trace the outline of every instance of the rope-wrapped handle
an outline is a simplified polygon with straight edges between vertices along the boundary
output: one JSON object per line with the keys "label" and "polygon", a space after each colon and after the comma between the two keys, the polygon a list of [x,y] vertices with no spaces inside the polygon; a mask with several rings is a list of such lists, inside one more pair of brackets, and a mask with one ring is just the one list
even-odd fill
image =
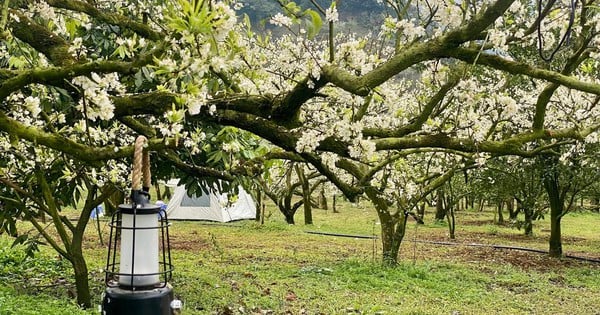
{"label": "rope-wrapped handle", "polygon": [[[135,142],[134,149],[133,167],[132,174],[132,190],[142,190],[142,188],[149,189],[151,184],[150,162],[148,150],[145,149],[147,142],[147,138],[143,136],[138,136]],[[143,176],[143,187],[141,181]]]}

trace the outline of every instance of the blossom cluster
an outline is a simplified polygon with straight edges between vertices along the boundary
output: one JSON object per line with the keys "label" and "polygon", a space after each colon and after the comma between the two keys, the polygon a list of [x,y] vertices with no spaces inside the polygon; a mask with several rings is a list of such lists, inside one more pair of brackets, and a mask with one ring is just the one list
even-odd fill
{"label": "blossom cluster", "polygon": [[91,77],[83,76],[73,78],[72,83],[82,89],[84,98],[80,99],[77,108],[80,111],[89,119],[93,121],[97,119],[104,120],[110,120],[114,115],[114,105],[111,100],[109,92],[114,91],[122,93],[124,92],[124,88],[119,80],[118,74],[114,73],[101,76],[95,73],[92,73]]}

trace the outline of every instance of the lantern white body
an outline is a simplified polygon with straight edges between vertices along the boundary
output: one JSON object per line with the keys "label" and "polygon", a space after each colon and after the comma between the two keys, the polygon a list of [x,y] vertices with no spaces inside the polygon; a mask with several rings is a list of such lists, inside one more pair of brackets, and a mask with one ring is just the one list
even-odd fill
{"label": "lantern white body", "polygon": [[[135,215],[135,227],[134,226],[134,214],[123,214],[122,217],[120,264],[119,274],[133,274],[133,283],[131,276],[119,275],[119,285],[139,287],[155,285],[159,283],[159,268],[158,219],[156,213],[148,214],[139,214]],[[135,244],[133,238],[134,230],[129,228],[135,228]],[[152,275],[143,275],[145,274],[154,274]]]}

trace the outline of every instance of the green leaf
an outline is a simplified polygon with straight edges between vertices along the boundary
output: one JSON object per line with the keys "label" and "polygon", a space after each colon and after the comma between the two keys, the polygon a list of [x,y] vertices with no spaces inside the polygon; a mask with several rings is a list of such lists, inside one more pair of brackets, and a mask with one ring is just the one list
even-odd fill
{"label": "green leaf", "polygon": [[309,9],[308,9],[304,12],[309,15],[309,19],[307,22],[308,34],[307,32],[308,39],[313,39],[320,31],[322,27],[323,23],[321,17],[319,13],[313,10]]}
{"label": "green leaf", "polygon": [[76,33],[81,23],[79,20],[70,18],[66,20],[65,25],[65,26],[70,38],[72,39],[76,37]]}
{"label": "green leaf", "polygon": [[292,14],[292,18],[297,15],[301,12],[301,7],[299,6],[294,2],[291,1],[284,6],[284,7],[288,13]]}

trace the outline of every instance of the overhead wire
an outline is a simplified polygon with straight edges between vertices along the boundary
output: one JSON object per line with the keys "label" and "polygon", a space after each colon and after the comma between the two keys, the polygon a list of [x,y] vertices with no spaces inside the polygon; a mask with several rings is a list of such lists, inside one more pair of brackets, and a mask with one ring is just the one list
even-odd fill
{"label": "overhead wire", "polygon": [[544,54],[544,42],[542,34],[542,21],[544,17],[542,17],[542,0],[537,0],[537,9],[538,17],[536,21],[537,23],[538,50],[539,55],[543,60],[547,62],[551,62],[562,46],[569,43],[571,34],[575,19],[575,13],[577,6],[577,0],[571,0],[570,3],[569,22],[566,30],[558,44],[552,51],[548,58]]}

